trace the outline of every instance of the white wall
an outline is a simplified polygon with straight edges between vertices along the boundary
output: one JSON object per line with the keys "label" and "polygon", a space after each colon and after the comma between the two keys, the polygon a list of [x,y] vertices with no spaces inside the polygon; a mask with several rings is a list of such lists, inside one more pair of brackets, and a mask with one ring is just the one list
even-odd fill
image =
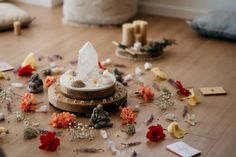
{"label": "white wall", "polygon": [[218,9],[232,10],[236,11],[236,0],[139,0],[139,7],[141,12],[149,13],[154,14],[169,16],[183,18],[194,18],[204,14],[211,10]]}

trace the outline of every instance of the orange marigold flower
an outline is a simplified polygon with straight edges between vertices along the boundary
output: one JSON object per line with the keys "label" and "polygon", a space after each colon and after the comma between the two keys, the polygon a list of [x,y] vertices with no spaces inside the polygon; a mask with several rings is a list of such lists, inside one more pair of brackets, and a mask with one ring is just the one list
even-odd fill
{"label": "orange marigold flower", "polygon": [[31,93],[25,93],[21,99],[21,103],[20,106],[22,111],[26,112],[35,111],[36,107],[35,106],[36,100],[33,94]]}
{"label": "orange marigold flower", "polygon": [[67,128],[71,125],[76,121],[76,116],[73,114],[68,113],[70,112],[63,112],[58,114],[56,113],[53,114],[51,120],[50,118],[49,124],[53,126],[55,128]]}
{"label": "orange marigold flower", "polygon": [[138,91],[139,94],[141,94],[139,95],[143,97],[145,101],[152,100],[154,98],[154,94],[152,90],[150,89],[152,88],[141,86],[139,86]]}
{"label": "orange marigold flower", "polygon": [[59,76],[47,76],[44,81],[44,85],[46,89],[47,88],[55,82],[56,82],[56,81],[58,77]]}
{"label": "orange marigold flower", "polygon": [[123,107],[123,108],[121,107],[119,108],[121,112],[120,116],[122,120],[122,124],[124,125],[128,124],[137,123],[135,122],[136,116],[136,114],[134,113],[132,108],[130,107]]}

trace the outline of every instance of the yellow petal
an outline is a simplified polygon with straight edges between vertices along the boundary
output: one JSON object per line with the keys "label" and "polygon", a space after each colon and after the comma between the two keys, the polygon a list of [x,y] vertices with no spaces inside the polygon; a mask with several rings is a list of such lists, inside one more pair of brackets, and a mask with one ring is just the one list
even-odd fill
{"label": "yellow petal", "polygon": [[195,106],[200,103],[200,102],[199,98],[195,95],[193,88],[192,88],[188,91],[190,91],[191,95],[187,97],[188,104],[191,106]]}
{"label": "yellow petal", "polygon": [[167,79],[167,75],[157,67],[154,68],[150,70],[154,73],[154,74],[157,79],[162,79],[163,80]]}
{"label": "yellow petal", "polygon": [[187,133],[184,129],[180,128],[178,123],[177,122],[173,122],[169,124],[167,129],[170,134],[176,138],[183,138],[186,133]]}
{"label": "yellow petal", "polygon": [[21,65],[23,67],[27,65],[30,65],[35,68],[36,66],[36,61],[34,57],[34,53],[29,53],[27,57],[25,59]]}

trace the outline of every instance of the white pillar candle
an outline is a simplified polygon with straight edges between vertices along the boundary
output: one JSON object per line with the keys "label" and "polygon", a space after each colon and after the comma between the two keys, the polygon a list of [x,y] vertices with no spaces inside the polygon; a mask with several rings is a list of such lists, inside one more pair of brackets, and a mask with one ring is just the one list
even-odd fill
{"label": "white pillar candle", "polygon": [[129,23],[126,23],[122,25],[122,41],[121,43],[126,46],[128,47],[133,46],[135,39],[135,33],[134,35],[135,28],[133,24]]}
{"label": "white pillar candle", "polygon": [[147,28],[148,22],[143,20],[136,20],[134,21],[133,22],[133,23],[135,27],[136,34],[141,34],[142,41],[141,41],[143,46],[147,44]]}

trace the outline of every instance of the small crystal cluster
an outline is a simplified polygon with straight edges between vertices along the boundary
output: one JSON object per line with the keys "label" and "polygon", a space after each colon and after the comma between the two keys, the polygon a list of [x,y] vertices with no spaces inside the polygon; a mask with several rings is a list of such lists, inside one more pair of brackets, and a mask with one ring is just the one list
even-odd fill
{"label": "small crystal cluster", "polygon": [[160,95],[154,103],[160,106],[161,109],[163,110],[167,109],[168,106],[173,106],[175,102],[172,97],[174,95],[165,87],[161,87]]}
{"label": "small crystal cluster", "polygon": [[85,125],[81,123],[77,123],[75,122],[69,126],[68,131],[70,138],[71,141],[74,141],[80,139],[86,139],[93,140],[95,136],[95,132],[94,128],[89,126],[85,124]]}

